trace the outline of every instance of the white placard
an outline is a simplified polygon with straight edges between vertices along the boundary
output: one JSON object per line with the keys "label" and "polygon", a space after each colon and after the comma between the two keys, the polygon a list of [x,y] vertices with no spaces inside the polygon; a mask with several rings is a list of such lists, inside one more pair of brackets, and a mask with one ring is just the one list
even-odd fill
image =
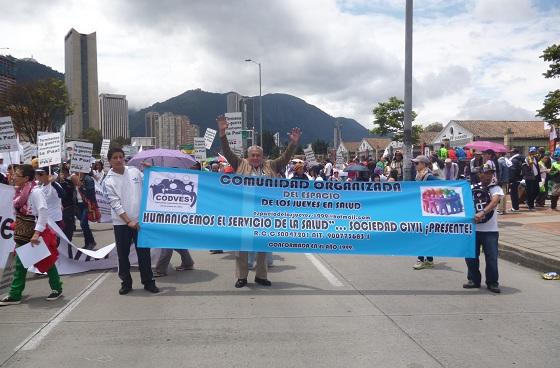
{"label": "white placard", "polygon": [[62,159],[65,160],[67,159],[66,155],[65,146],[66,124],[63,124],[60,128],[59,133],[60,131],[61,141],[61,151]]}
{"label": "white placard", "polygon": [[226,120],[228,123],[228,127],[226,130],[226,135],[230,148],[232,152],[239,156],[243,156],[242,126],[242,112],[235,112],[233,113],[226,113],[225,116]]}
{"label": "white placard", "polygon": [[341,152],[337,152],[336,155],[336,168],[340,170],[344,168],[344,158]]}
{"label": "white placard", "polygon": [[318,165],[318,163],[315,157],[315,155],[311,146],[310,144],[308,147],[304,148],[304,153],[306,157],[306,161],[308,162],[311,167],[317,165]]}
{"label": "white placard", "polygon": [[212,144],[214,140],[215,136],[217,132],[216,130],[209,128],[207,128],[207,129],[204,136],[205,142],[205,148],[207,149],[211,149]]}
{"label": "white placard", "polygon": [[20,260],[24,267],[28,268],[32,266],[38,262],[48,257],[51,253],[41,236],[39,239],[39,244],[34,246],[30,242],[24,245],[16,248],[16,252]]}
{"label": "white placard", "polygon": [[17,136],[10,116],[6,117],[0,117],[0,152],[11,152],[19,150]]}
{"label": "white placard", "polygon": [[110,144],[110,140],[108,139],[103,139],[100,152],[101,158],[104,162],[105,161],[109,150]]}
{"label": "white placard", "polygon": [[122,147],[124,154],[125,152],[125,157],[133,156],[138,153],[138,151],[139,147],[137,146],[126,145]]}
{"label": "white placard", "polygon": [[30,164],[35,151],[36,151],[36,145],[32,145],[34,144],[28,142],[24,142],[22,146],[23,146],[23,162],[26,164]]}
{"label": "white placard", "polygon": [[14,187],[8,185],[0,184],[0,198],[5,198],[6,200],[0,208],[0,267],[4,267],[7,263],[10,252],[12,254],[15,246],[13,235],[13,231],[10,227],[15,220],[13,204],[11,200],[14,196]]}
{"label": "white placard", "polygon": [[73,145],[74,145],[74,151],[72,157],[70,169],[71,172],[76,172],[89,173],[91,170],[93,144],[88,142],[81,142],[75,141]]}
{"label": "white placard", "polygon": [[60,133],[46,133],[38,136],[38,155],[39,167],[42,167],[61,163],[61,138]]}
{"label": "white placard", "polygon": [[195,137],[194,140],[194,156],[197,161],[202,161],[206,160],[206,141],[205,137]]}
{"label": "white placard", "polygon": [[112,223],[111,208],[110,203],[108,199],[103,190],[102,184],[95,181],[95,186],[96,200],[100,211],[101,217],[99,221],[101,223]]}

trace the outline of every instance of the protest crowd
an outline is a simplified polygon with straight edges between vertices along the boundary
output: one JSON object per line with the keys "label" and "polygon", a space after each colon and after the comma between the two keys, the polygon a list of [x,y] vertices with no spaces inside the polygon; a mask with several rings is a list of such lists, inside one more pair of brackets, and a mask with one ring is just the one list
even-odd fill
{"label": "protest crowd", "polygon": [[[118,258],[118,274],[122,284],[118,294],[125,295],[133,290],[129,256],[132,245],[137,243],[144,166],[152,166],[148,161],[136,166],[126,164],[129,159],[121,148],[115,147],[109,150],[106,156],[92,164],[90,172],[72,172],[70,160],[46,167],[40,167],[37,158],[33,158],[30,165],[0,162],[0,181],[15,188],[13,206],[15,210],[14,235],[16,248],[29,243],[36,245],[43,241],[51,252],[50,256],[35,264],[37,271],[47,274],[51,291],[46,300],[56,300],[62,296],[63,284],[56,268],[58,237],[48,224],[51,219],[71,242],[76,231],[83,232],[84,250],[96,250],[98,246],[89,222],[98,222],[100,217],[95,186],[101,187],[111,207],[111,215]],[[522,206],[532,211],[549,203],[552,210],[556,210],[560,193],[560,148],[551,153],[540,147],[530,147],[527,157],[515,149],[508,152],[496,152],[491,149],[478,150],[446,146],[428,155],[418,155],[413,159],[412,178],[417,181],[446,180],[463,180],[488,194],[488,199],[476,213],[476,257],[467,259],[467,281],[463,288],[480,288],[482,281],[478,260],[482,246],[486,260],[486,286],[492,292],[499,293],[498,270],[498,239],[499,235],[497,215],[520,212]],[[397,150],[391,154],[387,152],[377,159],[358,157],[344,163],[334,163],[329,159],[313,163],[294,156],[302,132],[296,127],[288,134],[289,144],[280,157],[266,160],[260,146],[248,147],[245,158],[234,153],[230,148],[226,135],[227,123],[225,118],[218,117],[218,134],[223,154],[213,160],[194,163],[191,168],[211,175],[217,173],[284,178],[293,180],[383,182],[401,182],[404,176],[403,154]],[[255,283],[264,286],[272,286],[266,270],[274,265],[272,253],[252,252],[235,252],[235,288],[247,286],[249,269],[255,269]],[[153,269],[149,248],[136,247],[141,282],[145,291],[159,293],[154,278],[166,276],[173,249],[163,249]],[[20,304],[22,298],[27,270],[16,255],[14,277],[8,294],[0,301],[0,305]],[[181,257],[181,264],[174,269],[178,271],[193,270],[194,261],[187,249],[174,249]],[[415,270],[434,268],[434,257],[420,254],[413,266]],[[211,254],[223,253],[219,243]],[[104,162],[108,162],[110,169],[104,168]]]}

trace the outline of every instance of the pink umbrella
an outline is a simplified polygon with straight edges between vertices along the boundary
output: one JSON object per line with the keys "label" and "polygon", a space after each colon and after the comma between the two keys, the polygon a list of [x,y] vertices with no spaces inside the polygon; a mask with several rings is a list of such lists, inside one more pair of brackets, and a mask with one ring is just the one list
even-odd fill
{"label": "pink umbrella", "polygon": [[495,152],[500,152],[505,153],[510,151],[510,149],[505,146],[501,144],[488,141],[474,141],[465,145],[464,147],[470,149],[474,149],[478,151],[482,151],[490,149],[494,151]]}
{"label": "pink umbrella", "polygon": [[151,150],[144,150],[136,154],[128,163],[128,165],[135,166],[139,168],[142,167],[142,163],[145,162],[149,163],[154,166],[185,168],[191,168],[194,163],[196,163],[196,159],[192,156],[184,153],[178,150],[162,149],[153,149]]}

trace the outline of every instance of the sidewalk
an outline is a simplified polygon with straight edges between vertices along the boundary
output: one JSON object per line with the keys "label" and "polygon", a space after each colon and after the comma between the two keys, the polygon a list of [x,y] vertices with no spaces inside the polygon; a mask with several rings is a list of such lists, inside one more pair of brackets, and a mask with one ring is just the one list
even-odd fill
{"label": "sidewalk", "polygon": [[550,209],[549,201],[546,202],[547,206],[543,208],[539,208],[534,212],[529,212],[526,207],[520,206],[521,212],[517,213],[507,213],[503,215],[499,215],[499,222],[500,236],[499,241],[500,257],[509,261],[543,272],[548,272],[553,271],[560,272],[560,211],[554,211]]}

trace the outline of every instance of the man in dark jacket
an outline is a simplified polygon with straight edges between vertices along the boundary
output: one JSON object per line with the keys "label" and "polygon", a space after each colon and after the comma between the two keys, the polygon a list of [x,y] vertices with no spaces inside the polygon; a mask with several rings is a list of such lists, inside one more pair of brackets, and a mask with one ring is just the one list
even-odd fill
{"label": "man in dark jacket", "polygon": [[525,158],[519,151],[519,150],[514,148],[511,152],[512,155],[510,159],[512,165],[509,168],[510,194],[512,205],[511,212],[519,212],[519,196],[518,191],[519,185],[523,177],[521,168]]}
{"label": "man in dark jacket", "polygon": [[538,152],[536,147],[531,147],[529,150],[529,156],[525,160],[522,165],[522,172],[526,185],[527,199],[527,203],[529,211],[535,211],[534,204],[535,206],[535,200],[539,192],[539,183],[541,179],[539,166],[538,159]]}

